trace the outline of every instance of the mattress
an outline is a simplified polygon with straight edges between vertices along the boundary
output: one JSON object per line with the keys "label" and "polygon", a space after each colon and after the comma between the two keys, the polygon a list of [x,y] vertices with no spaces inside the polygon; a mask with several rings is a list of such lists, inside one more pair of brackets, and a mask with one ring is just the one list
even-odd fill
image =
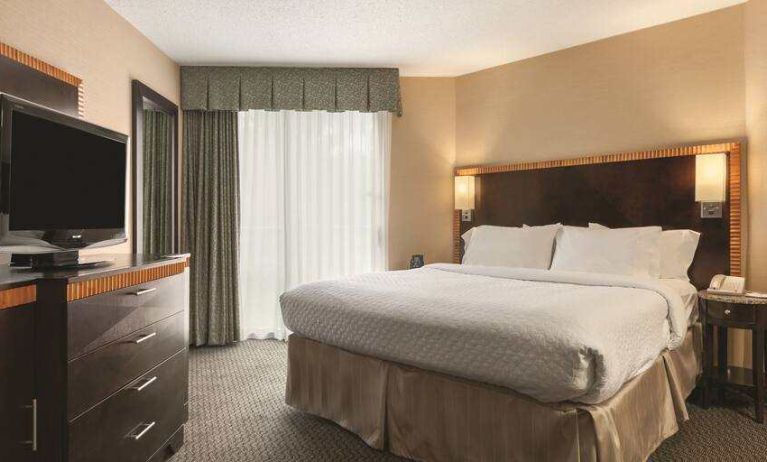
{"label": "mattress", "polygon": [[375,273],[302,285],[282,295],[281,302],[286,327],[299,335],[353,352],[509,388],[544,402],[569,401],[599,403],[614,395],[623,384],[649,367],[663,350],[677,348],[685,335],[690,313],[678,290],[658,280],[591,273],[437,264],[415,270]]}

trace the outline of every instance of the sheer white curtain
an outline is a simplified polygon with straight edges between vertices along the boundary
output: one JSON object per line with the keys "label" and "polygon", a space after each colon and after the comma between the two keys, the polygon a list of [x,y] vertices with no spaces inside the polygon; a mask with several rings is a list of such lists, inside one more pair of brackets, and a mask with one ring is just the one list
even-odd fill
{"label": "sheer white curtain", "polygon": [[388,112],[370,113],[348,112],[246,111],[238,115],[241,202],[240,259],[240,320],[242,338],[284,338],[286,334],[280,314],[279,294],[302,283],[359,273],[386,269],[386,238],[388,207],[388,181],[391,131],[391,116]]}

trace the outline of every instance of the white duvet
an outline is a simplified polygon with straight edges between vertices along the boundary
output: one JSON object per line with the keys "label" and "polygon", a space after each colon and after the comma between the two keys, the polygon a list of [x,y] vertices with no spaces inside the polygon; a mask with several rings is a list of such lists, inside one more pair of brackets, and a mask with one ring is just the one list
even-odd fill
{"label": "white duvet", "polygon": [[545,402],[569,400],[596,404],[614,395],[625,382],[646,369],[665,348],[675,349],[684,337],[689,313],[678,293],[658,280],[600,274],[528,269],[437,264],[416,270],[375,273],[303,285],[283,294],[281,300],[284,322],[289,329],[300,335],[350,351],[469,379],[507,387]]}

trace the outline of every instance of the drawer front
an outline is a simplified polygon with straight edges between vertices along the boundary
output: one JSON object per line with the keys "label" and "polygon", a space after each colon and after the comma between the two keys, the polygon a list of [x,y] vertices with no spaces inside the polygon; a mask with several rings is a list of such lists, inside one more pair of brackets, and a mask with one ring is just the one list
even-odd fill
{"label": "drawer front", "polygon": [[756,322],[756,310],[747,306],[726,304],[725,303],[711,302],[707,302],[707,314],[712,320],[727,321],[727,322],[744,323],[752,324]]}
{"label": "drawer front", "polygon": [[184,309],[186,285],[186,280],[183,274],[168,277],[70,302],[68,306],[68,359],[73,359],[169,316]]}
{"label": "drawer front", "polygon": [[107,460],[114,462],[145,462],[174,434],[185,421],[185,415],[182,388],[186,387],[186,382],[188,374],[187,351],[183,350],[130,384],[103,403],[70,423],[69,434],[69,462],[100,462]]}
{"label": "drawer front", "polygon": [[72,419],[122,387],[128,382],[147,371],[185,347],[185,312],[181,312],[133,333],[69,363],[68,368],[68,418]]}

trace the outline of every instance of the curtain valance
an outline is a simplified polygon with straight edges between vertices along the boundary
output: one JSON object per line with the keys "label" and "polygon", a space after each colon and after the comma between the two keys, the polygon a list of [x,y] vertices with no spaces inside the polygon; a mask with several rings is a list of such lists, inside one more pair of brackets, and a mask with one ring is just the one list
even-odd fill
{"label": "curtain valance", "polygon": [[255,109],[278,110],[312,110],[372,112],[387,111],[402,115],[399,84],[399,70],[395,68],[305,68],[283,67],[233,67],[183,66],[181,70],[181,105],[184,110],[236,111]]}

